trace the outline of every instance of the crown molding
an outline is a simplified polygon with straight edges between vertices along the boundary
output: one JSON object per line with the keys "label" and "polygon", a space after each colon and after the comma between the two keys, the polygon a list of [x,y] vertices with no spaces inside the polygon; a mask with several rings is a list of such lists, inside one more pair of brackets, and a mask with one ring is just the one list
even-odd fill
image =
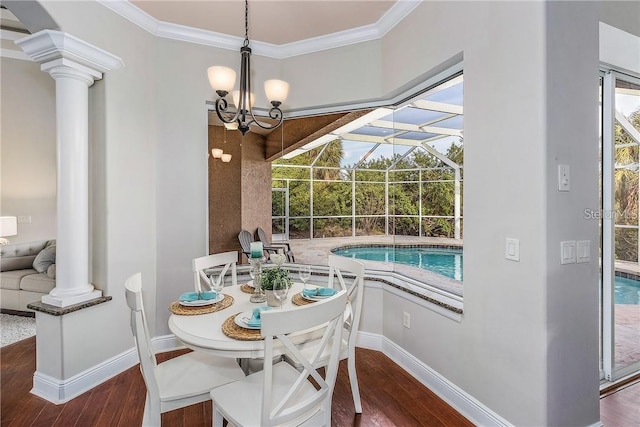
{"label": "crown molding", "polygon": [[[251,40],[252,54],[278,59],[282,59],[379,39],[394,27],[415,9],[424,0],[399,0],[376,23],[348,30],[286,44],[278,45]],[[200,44],[223,49],[237,50],[242,46],[243,38],[158,20],[140,9],[127,0],[98,0],[99,3],[147,31],[156,36],[176,40]]]}
{"label": "crown molding", "polygon": [[0,48],[0,58],[7,58],[20,60],[27,61],[32,61],[32,60],[28,55],[21,51],[8,49]]}
{"label": "crown molding", "polygon": [[95,77],[107,71],[122,67],[123,63],[120,58],[67,33],[51,30],[44,30],[20,39],[15,42],[28,56],[36,62],[44,65],[62,61],[68,64],[72,62],[78,65],[82,70]]}

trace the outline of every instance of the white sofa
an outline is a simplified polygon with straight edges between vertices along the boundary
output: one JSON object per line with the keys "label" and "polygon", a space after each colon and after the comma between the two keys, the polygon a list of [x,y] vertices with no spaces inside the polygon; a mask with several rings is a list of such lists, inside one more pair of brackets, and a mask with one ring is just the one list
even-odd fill
{"label": "white sofa", "polygon": [[[55,240],[44,240],[40,241],[0,245],[0,306],[1,310],[20,311],[33,311],[27,308],[27,304],[41,300],[42,296],[49,293],[55,286]],[[37,271],[33,264],[37,257],[36,267],[43,272]]]}

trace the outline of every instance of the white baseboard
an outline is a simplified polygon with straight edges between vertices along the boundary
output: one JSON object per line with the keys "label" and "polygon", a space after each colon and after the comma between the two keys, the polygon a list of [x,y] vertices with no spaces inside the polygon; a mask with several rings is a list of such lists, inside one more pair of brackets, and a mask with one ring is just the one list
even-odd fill
{"label": "white baseboard", "polygon": [[382,352],[445,401],[456,410],[476,425],[489,426],[510,426],[511,424],[467,393],[392,341],[380,335],[360,332],[357,340],[358,346]]}
{"label": "white baseboard", "polygon": [[382,352],[383,344],[383,339],[382,335],[365,332],[358,332],[356,340],[356,346],[359,347]]}
{"label": "white baseboard", "polygon": [[55,404],[60,404],[65,403],[74,398],[135,365],[139,362],[137,352],[132,348],[70,378],[65,380],[61,380],[36,371],[33,378],[33,386],[31,393]]}
{"label": "white baseboard", "polygon": [[[139,359],[135,347],[109,359],[66,380],[61,380],[36,371],[33,378],[33,386],[31,393],[55,404],[63,404],[139,363]],[[163,352],[185,347],[174,335],[167,335],[151,339],[155,352]]]}
{"label": "white baseboard", "polygon": [[172,334],[163,336],[152,338],[152,344],[156,353],[165,352],[185,348],[184,344],[180,341]]}

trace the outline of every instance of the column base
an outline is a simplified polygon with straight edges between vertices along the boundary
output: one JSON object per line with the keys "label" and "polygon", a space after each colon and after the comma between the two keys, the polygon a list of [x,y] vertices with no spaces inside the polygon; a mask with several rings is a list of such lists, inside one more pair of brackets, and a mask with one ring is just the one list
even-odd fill
{"label": "column base", "polygon": [[94,289],[90,292],[78,295],[74,295],[66,296],[59,297],[50,295],[45,295],[41,298],[43,303],[58,307],[66,307],[72,305],[77,304],[101,297],[103,291]]}

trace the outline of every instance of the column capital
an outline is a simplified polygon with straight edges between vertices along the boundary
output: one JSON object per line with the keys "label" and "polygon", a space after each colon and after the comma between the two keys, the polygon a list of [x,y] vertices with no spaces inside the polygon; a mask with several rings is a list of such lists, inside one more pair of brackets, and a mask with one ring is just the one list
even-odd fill
{"label": "column capital", "polygon": [[93,80],[89,83],[102,78],[104,72],[120,68],[124,65],[121,59],[114,55],[64,32],[49,30],[42,31],[18,40],[15,43],[36,62],[40,63],[43,71],[49,71],[55,79],[56,75],[50,70],[58,70],[62,67],[74,71],[76,76],[85,75],[82,77]]}

